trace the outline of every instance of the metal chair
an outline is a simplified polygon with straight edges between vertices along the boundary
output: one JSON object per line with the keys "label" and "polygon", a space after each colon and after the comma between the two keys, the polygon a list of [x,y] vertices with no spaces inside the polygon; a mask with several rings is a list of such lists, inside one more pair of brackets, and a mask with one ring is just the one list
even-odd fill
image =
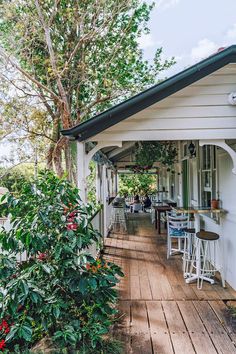
{"label": "metal chair", "polygon": [[[178,253],[184,253],[183,242],[186,237],[185,230],[187,229],[188,225],[188,218],[185,216],[179,215],[181,216],[172,216],[170,212],[167,215],[167,259],[172,255]],[[178,244],[178,248],[174,248],[172,247],[172,243],[173,239],[177,240]]]}

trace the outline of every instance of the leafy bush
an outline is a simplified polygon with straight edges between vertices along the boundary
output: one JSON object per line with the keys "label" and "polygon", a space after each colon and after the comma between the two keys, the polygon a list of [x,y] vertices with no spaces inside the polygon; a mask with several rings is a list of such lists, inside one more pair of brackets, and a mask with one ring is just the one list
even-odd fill
{"label": "leafy bush", "polygon": [[145,195],[146,193],[151,194],[156,192],[156,176],[154,175],[142,174],[120,174],[119,177],[119,193],[122,195],[128,194],[129,195],[134,195],[136,194]]}
{"label": "leafy bush", "polygon": [[156,141],[143,141],[136,144],[136,149],[135,158],[137,165],[144,166],[152,166],[154,162],[159,162],[163,164],[165,166],[172,166],[174,163],[176,159],[177,155],[177,150],[175,142],[169,141],[162,141],[164,142]]}
{"label": "leafy bush", "polygon": [[26,182],[32,180],[34,175],[34,168],[33,164],[22,164],[21,166],[17,166],[12,169],[4,168],[0,168],[1,183],[0,184],[1,187],[6,187],[9,191],[14,193],[14,194],[18,195],[20,194],[23,187]]}
{"label": "leafy bush", "polygon": [[[3,230],[0,234],[0,244],[3,252],[0,256],[0,280],[1,314],[0,349],[7,353],[27,352],[32,346],[43,338],[48,337],[53,341],[58,353],[65,347],[71,353],[85,345],[89,348],[93,348],[95,353],[99,353],[103,345],[103,336],[107,333],[116,312],[114,305],[117,299],[117,292],[113,289],[122,273],[119,267],[100,258],[96,259],[86,252],[86,248],[94,242],[100,242],[100,235],[90,224],[91,208],[81,204],[77,189],[71,186],[68,181],[56,178],[51,172],[44,172],[34,184],[26,183],[22,189],[21,196],[17,199],[10,194],[6,198],[6,208],[5,212],[10,214],[12,227],[10,231]],[[15,256],[19,253],[27,252],[28,260],[24,262],[18,262]]]}

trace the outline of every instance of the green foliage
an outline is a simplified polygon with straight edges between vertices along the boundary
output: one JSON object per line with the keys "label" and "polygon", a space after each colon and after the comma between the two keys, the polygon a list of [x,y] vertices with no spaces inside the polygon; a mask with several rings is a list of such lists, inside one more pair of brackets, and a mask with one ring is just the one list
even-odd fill
{"label": "green foliage", "polygon": [[[67,348],[69,352],[81,347],[83,343],[92,348],[98,353],[103,344],[103,336],[108,330],[112,322],[112,318],[116,311],[114,307],[117,297],[116,292],[113,288],[118,281],[117,276],[123,275],[119,267],[100,258],[94,259],[90,254],[86,252],[86,248],[94,242],[100,242],[100,235],[92,226],[90,222],[92,208],[81,204],[77,189],[71,186],[68,181],[56,177],[50,172],[43,172],[33,184],[25,183],[22,189],[20,197],[17,199],[10,194],[5,197],[5,213],[10,214],[12,227],[10,231],[3,230],[0,234],[0,248],[6,252],[0,256],[0,280],[1,318],[9,323],[9,333],[5,333],[0,339],[5,341],[6,347],[11,353],[16,344],[19,348],[21,353],[28,350],[37,342],[46,336],[51,337],[57,349]],[[16,255],[27,251],[28,260],[24,262],[16,262]]]}
{"label": "green foliage", "polygon": [[17,195],[19,195],[23,187],[26,182],[32,180],[32,179],[34,175],[34,168],[33,164],[23,164],[22,166],[18,166],[12,169],[5,168],[1,168],[0,171],[0,177],[1,177],[0,181],[0,186],[7,188],[9,191]]}
{"label": "green foliage", "polygon": [[120,174],[119,177],[119,193],[122,195],[128,194],[129,195],[133,195],[137,194],[142,195],[155,193],[156,189],[156,177],[155,175],[143,174]]}
{"label": "green foliage", "polygon": [[[23,78],[27,77],[27,93],[32,91],[35,101],[40,100],[45,109],[28,114],[27,128],[33,134],[46,137],[48,144],[50,141],[50,148],[47,156],[50,163],[54,162],[57,172],[61,175],[62,152],[64,148],[67,161],[67,169],[70,161],[66,142],[60,140],[59,130],[71,127],[86,119],[147,88],[158,81],[158,74],[171,66],[174,62],[173,58],[169,60],[162,60],[162,48],[157,49],[152,62],[143,59],[143,53],[139,46],[139,38],[144,34],[149,34],[148,23],[153,4],[149,5],[146,1],[134,0],[130,1],[122,0],[90,0],[78,1],[70,0],[64,1],[2,0],[0,10],[0,27],[1,35],[0,44],[6,51],[5,59],[9,65],[9,58],[16,58],[16,62],[20,64],[20,81],[13,84],[21,87]],[[26,91],[19,90],[24,99]],[[29,81],[32,85],[33,89],[29,87]],[[12,73],[9,79],[12,80]]]}
{"label": "green foliage", "polygon": [[163,164],[163,165],[172,166],[174,163],[176,159],[177,155],[177,149],[175,143],[170,141],[166,142],[152,141],[145,141],[137,143],[137,148],[135,156],[137,165],[142,166],[152,166],[154,162],[159,162]]}
{"label": "green foliage", "polygon": [[[149,5],[144,1],[134,0],[130,2],[122,0],[95,1],[87,0],[79,3],[73,0],[61,1],[56,7],[54,0],[46,1],[40,6],[45,25],[50,27],[50,33],[53,50],[55,54],[56,70],[53,66],[51,54],[45,36],[45,29],[34,1],[30,0],[16,1],[12,2],[3,1],[1,16],[2,45],[15,55],[28,72],[37,76],[41,83],[53,90],[56,94],[60,94],[57,80],[55,80],[59,71],[64,88],[70,87],[70,99],[72,115],[76,121],[78,110],[83,113],[85,108],[98,97],[96,111],[100,111],[110,106],[111,102],[103,102],[105,97],[115,98],[129,95],[155,82],[157,73],[167,68],[172,64],[174,60],[160,62],[162,48],[156,51],[154,63],[151,65],[144,60],[137,41],[141,34],[149,32],[147,25],[153,5]],[[67,59],[74,53],[70,61]],[[77,50],[73,51],[77,45]]]}

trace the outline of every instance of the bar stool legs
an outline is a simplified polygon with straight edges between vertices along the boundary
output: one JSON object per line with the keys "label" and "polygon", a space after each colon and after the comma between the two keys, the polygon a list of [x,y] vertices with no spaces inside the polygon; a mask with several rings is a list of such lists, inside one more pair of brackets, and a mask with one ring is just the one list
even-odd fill
{"label": "bar stool legs", "polygon": [[114,232],[117,233],[126,233],[127,231],[126,219],[124,209],[120,207],[113,207],[112,214],[112,227]]}
{"label": "bar stool legs", "polygon": [[[196,234],[196,239],[195,246],[193,252],[191,265],[190,270],[190,277],[186,279],[186,282],[189,283],[196,280],[198,289],[202,288],[204,280],[214,284],[214,279],[211,277],[215,276],[216,272],[220,272],[222,284],[223,287],[225,287],[225,281],[224,276],[223,265],[219,266],[216,265],[216,251],[218,254],[219,258],[222,262],[222,257],[221,250],[219,246],[219,235],[215,233],[206,231],[201,231]],[[195,269],[195,274],[193,273],[193,269]]]}
{"label": "bar stool legs", "polygon": [[182,256],[183,264],[183,274],[184,278],[187,278],[190,274],[191,260],[192,262],[193,246],[195,233],[195,229],[193,228],[187,228],[185,231],[184,245],[183,252],[183,258]]}

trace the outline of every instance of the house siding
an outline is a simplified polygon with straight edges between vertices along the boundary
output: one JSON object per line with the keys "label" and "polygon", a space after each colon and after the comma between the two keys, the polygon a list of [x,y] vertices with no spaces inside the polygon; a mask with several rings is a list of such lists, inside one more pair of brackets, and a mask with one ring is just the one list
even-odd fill
{"label": "house siding", "polygon": [[236,64],[230,64],[225,67],[208,76],[196,82],[188,87],[157,103],[106,130],[94,137],[94,140],[101,141],[112,140],[116,141],[121,139],[121,135],[123,141],[142,140],[171,140],[213,138],[218,139],[232,139],[236,137],[236,106],[233,106],[228,103],[228,94],[236,90]]}

